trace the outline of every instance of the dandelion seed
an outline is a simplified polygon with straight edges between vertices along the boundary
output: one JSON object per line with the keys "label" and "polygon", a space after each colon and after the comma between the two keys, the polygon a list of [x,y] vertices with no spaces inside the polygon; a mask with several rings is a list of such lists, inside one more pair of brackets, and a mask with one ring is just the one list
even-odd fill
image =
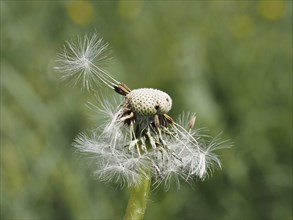
{"label": "dandelion seed", "polygon": [[[170,186],[171,181],[175,183],[179,189],[181,179],[189,183],[193,178],[205,179],[215,166],[221,167],[221,163],[213,151],[219,148],[217,140],[213,140],[210,144],[206,144],[205,137],[199,133],[199,129],[194,129],[196,117],[191,113],[186,121],[183,116],[177,124],[168,114],[172,107],[172,99],[168,94],[157,89],[147,88],[131,89],[115,79],[103,69],[100,64],[106,60],[108,44],[103,43],[102,39],[94,33],[92,36],[79,39],[74,43],[67,42],[63,52],[59,56],[56,69],[63,73],[63,79],[74,79],[74,84],[81,82],[85,89],[93,89],[95,84],[99,82],[111,88],[116,92],[124,97],[119,106],[111,107],[107,100],[99,100],[101,108],[96,108],[99,113],[106,115],[110,118],[90,135],[80,134],[73,144],[80,152],[92,155],[97,160],[95,173],[100,180],[116,182],[123,186],[137,186],[141,181],[143,177],[151,176],[155,184],[159,185],[164,184],[167,190]],[[94,103],[89,106],[95,107]]]}
{"label": "dandelion seed", "polygon": [[93,89],[94,85],[101,82],[110,87],[121,84],[117,81],[100,66],[111,58],[108,55],[108,44],[103,42],[103,38],[99,38],[97,34],[94,34],[90,37],[86,36],[82,39],[78,38],[74,41],[65,43],[63,50],[58,56],[56,63],[55,69],[62,74],[61,79],[68,79],[73,80],[74,86],[80,82],[81,82],[83,87],[88,90]]}

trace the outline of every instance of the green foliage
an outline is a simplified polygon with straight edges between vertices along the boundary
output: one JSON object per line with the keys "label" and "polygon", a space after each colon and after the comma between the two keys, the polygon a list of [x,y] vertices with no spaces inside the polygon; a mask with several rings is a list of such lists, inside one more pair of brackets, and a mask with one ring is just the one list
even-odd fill
{"label": "green foliage", "polygon": [[[172,97],[174,106],[169,115],[176,118],[183,110],[195,111],[197,115],[196,127],[208,127],[213,136],[223,131],[222,139],[231,139],[234,147],[220,151],[224,169],[215,171],[214,176],[204,182],[197,181],[193,187],[182,185],[180,191],[173,187],[166,193],[162,188],[152,191],[149,205],[145,215],[147,219],[292,219],[292,8],[292,1],[107,1],[1,1],[1,219],[79,219],[83,218],[101,219],[122,218],[127,204],[127,192],[112,185],[98,182],[91,175],[90,166],[84,166],[84,162],[70,145],[77,133],[98,124],[87,117],[88,113],[99,119],[83,105],[93,95],[68,86],[58,80],[58,76],[53,70],[53,62],[60,47],[65,40],[97,30],[110,44],[116,61],[109,64],[108,69],[120,81],[127,83],[131,88],[152,87],[165,91]],[[107,88],[102,88],[100,93],[113,97]]]}

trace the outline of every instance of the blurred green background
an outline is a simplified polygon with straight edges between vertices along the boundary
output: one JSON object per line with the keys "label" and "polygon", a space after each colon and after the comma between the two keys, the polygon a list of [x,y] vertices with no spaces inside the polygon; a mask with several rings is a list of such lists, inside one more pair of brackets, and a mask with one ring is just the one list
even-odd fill
{"label": "blurred green background", "polygon": [[[183,111],[197,112],[197,127],[209,127],[209,134],[214,136],[223,131],[222,138],[231,140],[233,147],[219,151],[224,169],[215,171],[213,177],[191,186],[183,183],[180,190],[173,187],[166,193],[163,188],[153,191],[146,214],[146,219],[292,219],[292,5],[291,1],[8,1],[1,0],[1,219],[121,219],[127,204],[128,190],[119,188],[114,184],[101,183],[92,176],[92,169],[71,147],[72,140],[79,133],[98,124],[99,115],[95,115],[84,106],[87,100],[92,98],[93,94],[80,91],[80,88],[72,88],[59,80],[59,76],[53,71],[54,59],[65,41],[95,31],[99,32],[111,46],[115,59],[107,68],[119,81],[126,82],[130,88],[151,87],[166,91],[173,99],[173,107],[170,115],[175,118]],[[106,88],[100,88],[106,97],[117,96]]]}

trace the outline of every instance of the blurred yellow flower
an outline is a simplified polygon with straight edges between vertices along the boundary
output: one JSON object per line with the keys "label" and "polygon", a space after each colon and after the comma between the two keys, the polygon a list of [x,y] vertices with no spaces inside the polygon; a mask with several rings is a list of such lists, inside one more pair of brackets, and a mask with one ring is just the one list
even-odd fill
{"label": "blurred yellow flower", "polygon": [[91,2],[85,1],[73,1],[72,3],[71,1],[67,9],[67,11],[68,15],[73,22],[79,25],[85,25],[89,23],[93,20],[94,16],[94,11]]}
{"label": "blurred yellow flower", "polygon": [[238,15],[232,18],[232,22],[230,26],[230,28],[232,35],[239,39],[248,37],[251,33],[253,28],[253,24],[251,17],[245,14],[241,14],[243,15]]}
{"label": "blurred yellow flower", "polygon": [[274,20],[278,20],[282,17],[283,17],[285,10],[285,5],[284,1],[261,1],[259,4],[258,10],[261,16],[265,18],[266,19],[274,21]]}
{"label": "blurred yellow flower", "polygon": [[126,1],[120,0],[118,6],[118,14],[123,18],[127,20],[132,20],[136,18],[140,13],[142,8],[142,1]]}

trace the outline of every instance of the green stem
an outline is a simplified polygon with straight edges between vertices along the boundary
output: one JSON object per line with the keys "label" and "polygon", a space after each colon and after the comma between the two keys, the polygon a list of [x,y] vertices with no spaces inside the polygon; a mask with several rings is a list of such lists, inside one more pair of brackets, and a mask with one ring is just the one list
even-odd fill
{"label": "green stem", "polygon": [[145,212],[149,196],[150,187],[151,183],[151,179],[150,176],[147,176],[143,175],[142,180],[139,185],[135,186],[133,186],[130,190],[130,195],[129,199],[124,218],[124,220],[142,220],[144,217]]}

